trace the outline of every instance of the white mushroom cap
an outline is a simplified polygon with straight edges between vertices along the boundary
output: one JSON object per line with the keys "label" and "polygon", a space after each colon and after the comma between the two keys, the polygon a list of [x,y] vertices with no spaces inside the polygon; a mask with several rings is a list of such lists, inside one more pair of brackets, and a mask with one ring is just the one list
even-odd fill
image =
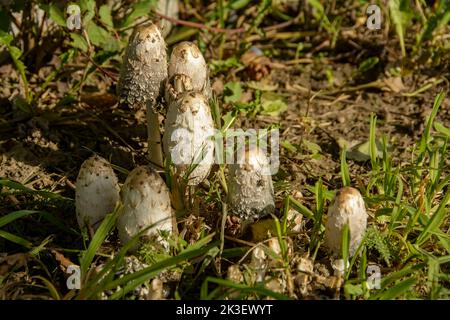
{"label": "white mushroom cap", "polygon": [[352,257],[363,238],[367,224],[367,215],[364,201],[360,193],[357,189],[350,187],[344,187],[336,193],[335,198],[328,211],[328,218],[325,231],[325,245],[331,250],[334,255],[339,256],[341,253],[342,233],[345,225],[349,225],[350,240],[349,245],[349,253]]}
{"label": "white mushroom cap", "polygon": [[95,230],[107,214],[112,213],[119,199],[119,188],[117,178],[111,166],[107,160],[99,156],[95,155],[84,161],[80,169],[76,182],[76,212],[78,224],[82,228],[87,225],[91,227]]}
{"label": "white mushroom cap", "polygon": [[238,216],[246,222],[256,220],[266,215],[273,213],[275,209],[274,198],[274,194],[272,180],[270,173],[270,167],[269,160],[261,149],[251,145],[244,153],[239,153],[245,155],[244,159],[238,159],[237,163],[229,166],[228,185],[228,202],[232,210],[232,214]]}
{"label": "white mushroom cap", "polygon": [[153,105],[157,98],[162,92],[163,87],[167,77],[167,55],[165,42],[157,26],[153,24],[148,24],[137,27],[133,32],[126,50],[120,74],[118,89],[121,99],[125,100],[131,107],[138,108],[143,105],[148,101]]}
{"label": "white mushroom cap", "polygon": [[185,41],[178,44],[173,48],[170,58],[168,69],[168,75],[169,79],[177,74],[183,74],[187,76],[191,79],[193,90],[196,91],[202,92],[207,99],[210,99],[211,90],[209,80],[209,74],[206,62],[202,54],[199,49],[194,43]]}
{"label": "white mushroom cap", "polygon": [[140,166],[132,170],[125,182],[121,191],[121,197],[123,205],[123,211],[118,220],[117,226],[119,233],[119,237],[124,244],[137,234],[142,230],[149,227],[144,235],[155,240],[165,248],[168,249],[168,243],[160,236],[160,231],[165,231],[171,234],[175,227],[173,223],[173,213],[170,201],[169,190],[160,176],[148,166]]}
{"label": "white mushroom cap", "polygon": [[165,129],[163,139],[163,147],[166,158],[169,158],[174,165],[176,172],[182,177],[193,168],[188,178],[188,185],[196,185],[206,178],[209,173],[214,160],[214,142],[211,138],[214,133],[214,124],[208,103],[201,93],[189,92],[184,94],[182,98],[172,103],[169,107],[165,124]]}

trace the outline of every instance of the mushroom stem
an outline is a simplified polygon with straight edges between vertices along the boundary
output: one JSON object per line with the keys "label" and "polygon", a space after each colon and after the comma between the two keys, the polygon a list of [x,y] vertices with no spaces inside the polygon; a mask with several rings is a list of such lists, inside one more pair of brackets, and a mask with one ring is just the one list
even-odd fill
{"label": "mushroom stem", "polygon": [[163,169],[164,164],[161,142],[161,138],[159,124],[158,112],[155,111],[150,101],[147,101],[147,110],[146,114],[147,120],[148,145],[149,161]]}

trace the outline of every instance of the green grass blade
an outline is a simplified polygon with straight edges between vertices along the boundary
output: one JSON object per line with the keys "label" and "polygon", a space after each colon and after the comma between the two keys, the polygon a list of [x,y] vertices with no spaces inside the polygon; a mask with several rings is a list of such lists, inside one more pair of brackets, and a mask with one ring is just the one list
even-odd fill
{"label": "green grass blade", "polygon": [[31,248],[32,247],[32,243],[27,240],[23,238],[10,233],[2,230],[0,230],[0,237],[15,243],[25,247],[27,248]]}
{"label": "green grass blade", "polygon": [[29,215],[37,213],[40,213],[40,211],[28,210],[20,210],[18,211],[12,212],[3,217],[0,218],[0,228],[16,220]]}
{"label": "green grass blade", "polygon": [[386,300],[392,300],[400,296],[409,290],[412,286],[416,284],[416,279],[414,278],[409,278],[403,281],[402,281],[393,287],[373,297],[373,299]]}
{"label": "green grass blade", "polygon": [[341,159],[340,168],[341,176],[343,184],[343,186],[350,186],[351,182],[350,178],[348,165],[347,163],[346,156],[347,152],[346,147],[344,147],[341,152],[341,154],[340,161]]}
{"label": "green grass blade", "polygon": [[430,231],[434,231],[438,229],[444,220],[447,214],[448,214],[448,210],[446,208],[447,204],[450,199],[450,189],[447,191],[438,208],[429,221],[419,236],[416,242],[417,245],[422,245],[431,235]]}
{"label": "green grass blade", "polygon": [[435,98],[431,114],[428,118],[426,127],[419,144],[419,153],[418,162],[421,163],[424,157],[428,144],[430,140],[430,134],[433,123],[434,120],[438,112],[440,106],[442,102],[445,97],[445,95],[443,91],[441,91]]}
{"label": "green grass blade", "polygon": [[83,278],[86,275],[87,271],[93,260],[96,253],[110,232],[114,227],[119,213],[121,210],[121,206],[118,206],[113,213],[107,215],[96,232],[90,243],[88,248],[81,257],[80,262],[81,274]]}

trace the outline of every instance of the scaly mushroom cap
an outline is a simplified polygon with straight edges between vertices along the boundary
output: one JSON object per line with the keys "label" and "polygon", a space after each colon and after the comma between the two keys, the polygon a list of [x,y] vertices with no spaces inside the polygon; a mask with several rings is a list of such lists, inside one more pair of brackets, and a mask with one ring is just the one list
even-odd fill
{"label": "scaly mushroom cap", "polygon": [[121,98],[132,107],[137,108],[141,108],[148,100],[153,107],[156,100],[162,92],[164,84],[167,78],[167,55],[165,42],[157,26],[153,24],[146,24],[135,29],[131,37],[127,48],[125,54],[121,70],[118,86],[118,91]]}
{"label": "scaly mushroom cap", "polygon": [[187,76],[191,79],[192,87],[194,91],[202,92],[205,97],[209,100],[211,93],[208,68],[204,58],[198,47],[194,43],[185,41],[178,44],[173,48],[170,58],[168,69],[168,75],[169,79],[177,74],[183,74]]}
{"label": "scaly mushroom cap", "polygon": [[111,166],[107,160],[99,156],[95,155],[84,161],[80,169],[76,182],[76,212],[78,224],[82,228],[87,225],[95,229],[98,227],[105,216],[113,211],[119,199],[119,188],[117,178]]}
{"label": "scaly mushroom cap", "polygon": [[121,241],[125,244],[134,236],[142,230],[150,226],[145,233],[145,236],[151,239],[156,239],[158,243],[167,249],[169,244],[161,236],[159,231],[165,231],[171,234],[174,229],[172,209],[170,201],[169,190],[160,176],[148,166],[140,166],[132,170],[125,182],[121,191],[121,198],[123,205],[123,211],[118,220],[117,226]]}
{"label": "scaly mushroom cap", "polygon": [[232,210],[232,214],[237,216],[243,220],[245,224],[251,222],[269,214],[273,213],[275,209],[273,185],[270,173],[270,165],[267,157],[260,149],[254,146],[250,146],[245,152],[245,159],[238,160],[238,163],[229,166],[228,185],[228,202]]}
{"label": "scaly mushroom cap", "polygon": [[364,201],[360,193],[357,189],[350,187],[344,187],[336,193],[335,198],[328,211],[328,218],[325,231],[325,245],[331,250],[333,254],[339,256],[341,252],[342,232],[347,223],[349,226],[350,238],[349,249],[349,253],[352,257],[363,238],[367,224],[367,215]]}
{"label": "scaly mushroom cap", "polygon": [[214,160],[214,142],[211,138],[214,133],[214,124],[208,103],[202,94],[197,92],[189,92],[184,94],[182,98],[172,103],[169,107],[165,124],[165,129],[163,139],[163,146],[166,158],[169,158],[174,165],[176,173],[183,177],[191,170],[188,179],[188,185],[196,185],[206,178],[209,173]]}

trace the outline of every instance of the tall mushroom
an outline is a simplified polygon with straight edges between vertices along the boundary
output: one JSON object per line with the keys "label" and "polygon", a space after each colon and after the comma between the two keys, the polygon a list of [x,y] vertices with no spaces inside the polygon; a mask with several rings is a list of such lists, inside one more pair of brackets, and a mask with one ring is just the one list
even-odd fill
{"label": "tall mushroom", "polygon": [[163,92],[164,84],[167,78],[167,59],[166,44],[157,26],[150,23],[136,28],[131,37],[127,48],[125,54],[118,84],[118,91],[121,99],[130,105],[133,109],[140,109],[146,106],[147,117],[148,143],[149,157],[151,162],[161,167],[163,166],[163,158],[161,144],[157,106],[158,99]]}
{"label": "tall mushroom", "polygon": [[119,199],[119,191],[118,180],[111,166],[107,160],[97,155],[96,154],[83,162],[76,180],[76,196],[75,200],[77,220],[80,228],[87,226],[95,230],[107,214],[113,211]]}
{"label": "tall mushroom", "polygon": [[241,153],[244,157],[236,163],[229,166],[228,181],[228,202],[233,215],[240,218],[243,230],[250,223],[260,218],[273,213],[275,209],[273,185],[270,173],[270,164],[268,159],[262,150],[254,145],[247,147],[243,147],[245,151]]}
{"label": "tall mushroom", "polygon": [[345,187],[336,192],[336,195],[328,211],[328,218],[325,230],[325,244],[335,256],[339,256],[342,248],[342,235],[344,227],[348,224],[350,236],[349,247],[349,252],[350,256],[353,256],[362,240],[367,226],[367,215],[364,201],[360,193],[357,189],[350,187]]}
{"label": "tall mushroom", "polygon": [[211,139],[214,133],[214,124],[208,103],[204,96],[200,93],[191,91],[183,94],[181,98],[171,103],[168,109],[163,139],[163,146],[166,157],[170,159],[174,166],[177,176],[188,178],[188,185],[198,185],[209,173],[214,160],[214,141]]}
{"label": "tall mushroom", "polygon": [[168,242],[161,236],[161,232],[166,232],[170,235],[175,230],[174,217],[170,201],[169,190],[160,176],[154,170],[147,166],[140,166],[132,170],[125,182],[121,191],[121,198],[123,206],[123,211],[118,220],[117,226],[119,233],[119,237],[124,244],[129,241],[143,229],[148,228],[144,235],[149,238],[157,241],[163,248],[168,249]]}

